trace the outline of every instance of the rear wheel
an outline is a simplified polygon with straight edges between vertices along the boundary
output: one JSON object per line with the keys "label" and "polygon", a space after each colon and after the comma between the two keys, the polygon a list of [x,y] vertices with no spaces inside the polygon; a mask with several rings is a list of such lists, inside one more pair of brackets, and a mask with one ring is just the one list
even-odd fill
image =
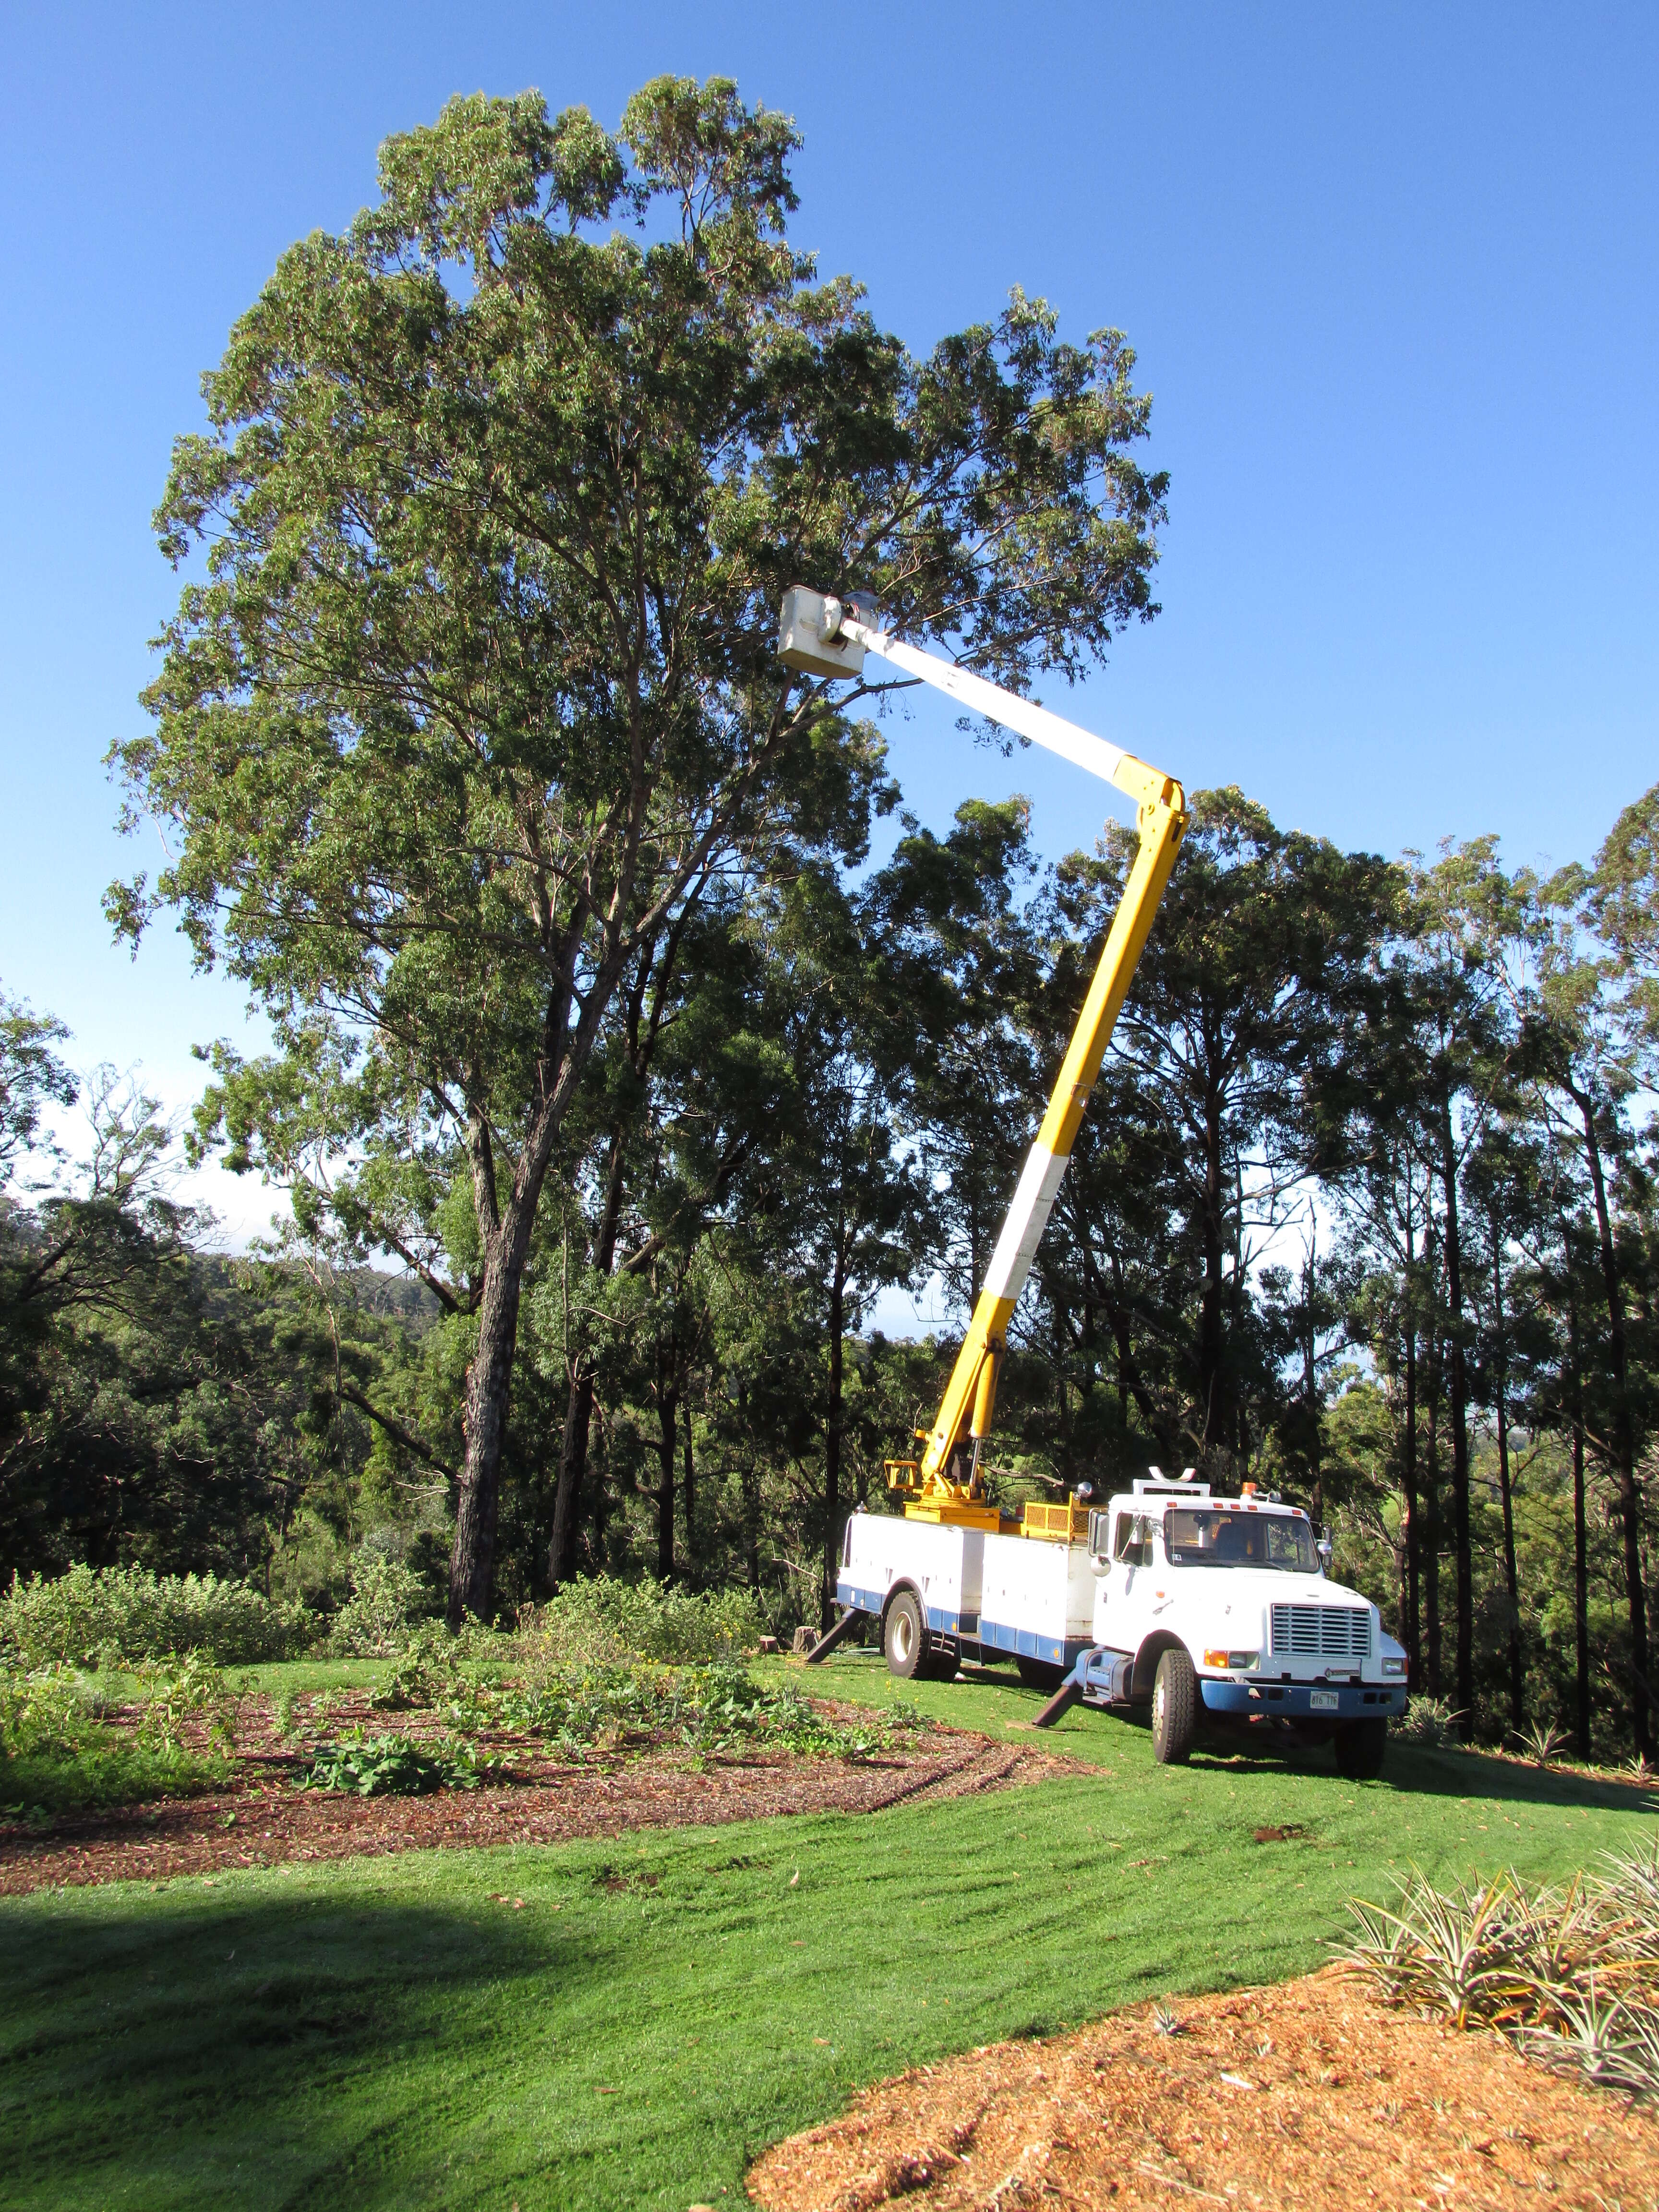
{"label": "rear wheel", "polygon": [[1173,1648],[1165,1651],[1158,1660],[1153,1690],[1152,1720],[1155,1758],[1159,1764],[1184,1764],[1189,1756],[1196,1729],[1198,1694],[1195,1671],[1185,1649]]}
{"label": "rear wheel", "polygon": [[928,1639],[925,1619],[919,1600],[912,1590],[902,1589],[893,1597],[888,1607],[884,1632],[884,1649],[889,1672],[902,1680],[926,1679],[928,1670]]}
{"label": "rear wheel", "polygon": [[1355,1781],[1376,1779],[1382,1771],[1387,1750],[1388,1722],[1382,1718],[1366,1718],[1338,1729],[1334,1742],[1338,1769],[1346,1779]]}
{"label": "rear wheel", "polygon": [[1066,1678],[1066,1669],[1060,1665],[1022,1656],[1017,1658],[1017,1667],[1020,1680],[1026,1686],[1052,1692],[1059,1687]]}

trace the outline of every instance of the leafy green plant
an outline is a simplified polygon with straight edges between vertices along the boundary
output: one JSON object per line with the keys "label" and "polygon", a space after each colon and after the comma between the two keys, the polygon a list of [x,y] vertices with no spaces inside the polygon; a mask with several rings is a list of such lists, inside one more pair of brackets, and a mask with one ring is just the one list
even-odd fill
{"label": "leafy green plant", "polygon": [[93,1713],[83,1680],[74,1668],[59,1662],[41,1669],[0,1668],[0,1805],[14,1811],[53,1813],[188,1793],[212,1786],[223,1778],[223,1765],[137,1730],[112,1728]]}
{"label": "leafy green plant", "polygon": [[485,1769],[473,1744],[449,1738],[422,1742],[394,1733],[372,1736],[359,1729],[319,1748],[301,1781],[301,1788],[341,1791],[367,1796],[386,1795],[423,1795],[446,1789],[476,1790]]}
{"label": "leafy green plant", "polygon": [[429,1708],[438,1701],[443,1688],[442,1677],[423,1650],[411,1650],[398,1658],[386,1679],[371,1692],[368,1702],[372,1710],[382,1711],[401,1711]]}
{"label": "leafy green plant", "polygon": [[141,1662],[135,1671],[139,1686],[141,1706],[137,1731],[138,1740],[173,1755],[184,1749],[186,1723],[198,1723],[212,1750],[224,1755],[234,1750],[237,1734],[239,1699],[220,1669],[198,1651],[160,1661]]}
{"label": "leafy green plant", "polygon": [[740,1660],[729,1656],[706,1667],[676,1667],[640,1661],[599,1665],[542,1666],[501,1686],[457,1677],[446,1692],[441,1710],[457,1729],[511,1729],[540,1735],[562,1755],[580,1760],[601,1747],[613,1750],[668,1744],[682,1747],[700,1758],[714,1756],[741,1743],[806,1756],[867,1757],[890,1745],[896,1735],[931,1726],[915,1709],[898,1705],[838,1715],[816,1706],[793,1682],[767,1683],[753,1676]]}
{"label": "leafy green plant", "polygon": [[86,1737],[94,1723],[83,1695],[80,1677],[74,1668],[60,1662],[32,1671],[9,1668],[0,1678],[0,1747],[9,1757],[52,1746],[73,1751]]}

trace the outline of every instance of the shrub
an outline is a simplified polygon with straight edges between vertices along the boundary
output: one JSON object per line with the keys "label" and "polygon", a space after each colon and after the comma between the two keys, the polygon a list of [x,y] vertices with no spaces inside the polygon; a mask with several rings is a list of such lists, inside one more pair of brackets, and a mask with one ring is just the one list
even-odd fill
{"label": "shrub", "polygon": [[602,1576],[571,1583],[561,1590],[520,1633],[520,1648],[532,1664],[607,1666],[638,1660],[684,1664],[705,1664],[732,1657],[757,1643],[763,1624],[757,1601],[746,1591],[691,1593],[646,1579],[635,1584]]}
{"label": "shrub", "polygon": [[378,1553],[362,1551],[349,1563],[351,1595],[335,1619],[330,1636],[331,1647],[343,1656],[379,1657],[396,1655],[406,1646],[428,1595],[422,1580],[401,1563]]}
{"label": "shrub", "polygon": [[95,1569],[81,1563],[50,1582],[35,1574],[26,1584],[16,1575],[0,1604],[0,1642],[27,1668],[69,1661],[95,1667],[110,1651],[130,1662],[197,1650],[221,1665],[281,1658],[308,1647],[315,1632],[314,1620],[300,1607],[276,1607],[247,1584],[207,1577],[161,1577],[137,1566]]}
{"label": "shrub", "polygon": [[1511,1738],[1518,1746],[1521,1754],[1540,1767],[1548,1767],[1565,1747],[1569,1740],[1565,1731],[1553,1723],[1535,1723],[1529,1729],[1511,1731]]}

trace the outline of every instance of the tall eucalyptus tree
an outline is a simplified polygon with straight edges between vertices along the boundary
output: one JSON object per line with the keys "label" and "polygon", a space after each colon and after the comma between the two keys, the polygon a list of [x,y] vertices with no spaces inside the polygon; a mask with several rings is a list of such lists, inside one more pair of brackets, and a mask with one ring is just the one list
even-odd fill
{"label": "tall eucalyptus tree", "polygon": [[[861,774],[873,741],[838,701],[779,667],[773,653],[778,597],[789,582],[874,588],[899,629],[938,639],[1005,684],[1086,665],[1126,619],[1146,617],[1164,484],[1131,457],[1148,416],[1119,333],[1063,345],[1046,307],[1024,298],[916,360],[873,325],[851,280],[822,282],[787,237],[795,131],[724,82],[661,78],[634,97],[614,137],[577,107],[552,119],[540,95],[462,99],[380,150],[380,198],[338,237],[315,233],[288,251],[205,383],[209,430],[180,439],[158,520],[162,549],[189,573],[148,700],[154,728],[116,745],[130,817],[160,821],[171,857],[158,878],[114,886],[108,905],[128,935],[174,906],[203,964],[222,959],[271,1018],[276,1052],[251,1066],[223,1050],[203,1125],[369,1249],[402,1252],[472,1329],[450,1582],[451,1618],[490,1609],[500,1464],[524,1282],[544,1188],[611,1004],[642,948],[713,867],[762,874],[824,792]],[[439,1265],[432,1217],[457,1146],[476,1218],[476,1269],[459,1282]]]}

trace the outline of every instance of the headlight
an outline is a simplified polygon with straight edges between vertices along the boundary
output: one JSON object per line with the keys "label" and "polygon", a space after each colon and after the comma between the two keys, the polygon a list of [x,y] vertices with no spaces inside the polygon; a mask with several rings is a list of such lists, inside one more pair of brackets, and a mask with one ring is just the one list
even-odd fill
{"label": "headlight", "polygon": [[1231,1651],[1217,1649],[1206,1650],[1204,1655],[1204,1664],[1209,1667],[1247,1671],[1255,1668],[1260,1654],[1254,1651]]}
{"label": "headlight", "polygon": [[1383,1656],[1381,1664],[1381,1670],[1383,1677],[1404,1677],[1407,1672],[1408,1662],[1404,1656],[1399,1657]]}

